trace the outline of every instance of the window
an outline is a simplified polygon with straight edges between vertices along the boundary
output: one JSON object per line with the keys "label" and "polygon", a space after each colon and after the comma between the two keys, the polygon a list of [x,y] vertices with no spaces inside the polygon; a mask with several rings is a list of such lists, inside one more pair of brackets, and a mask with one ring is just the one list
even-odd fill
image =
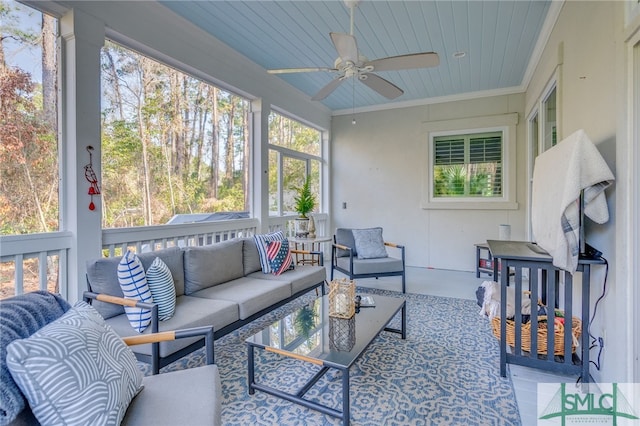
{"label": "window", "polygon": [[102,75],[102,187],[104,228],[138,226],[195,221],[188,215],[198,213],[233,212],[248,214],[249,174],[249,101],[115,43],[107,42],[101,53]]}
{"label": "window", "polygon": [[56,36],[58,21],[54,18],[14,1],[3,1],[0,7],[0,54],[0,130],[0,218],[0,233],[5,235],[49,232],[59,230],[59,195],[58,131],[57,114],[58,108],[57,89],[58,69]]}
{"label": "window", "polygon": [[294,204],[294,199],[297,194],[297,188],[303,184],[308,174],[310,176],[311,188],[318,202],[313,211],[318,212],[321,191],[320,184],[321,156],[321,132],[315,129],[277,113],[272,112],[269,117],[269,209],[271,215],[283,215],[295,213]]}
{"label": "window", "polygon": [[558,130],[559,126],[557,108],[558,103],[557,90],[557,75],[554,74],[541,96],[536,102],[527,122],[528,129],[528,185],[527,189],[528,195],[527,219],[528,227],[527,231],[529,239],[533,239],[531,224],[531,214],[533,179],[533,173],[536,157],[540,154],[553,147],[558,143]]}
{"label": "window", "polygon": [[460,197],[502,197],[502,131],[479,134],[456,135],[433,137],[433,193],[435,198]]}
{"label": "window", "polygon": [[439,121],[424,122],[426,164],[422,190],[422,209],[453,209],[514,210],[518,208],[516,200],[516,128],[518,121],[518,113],[507,113],[488,116],[480,116]]}

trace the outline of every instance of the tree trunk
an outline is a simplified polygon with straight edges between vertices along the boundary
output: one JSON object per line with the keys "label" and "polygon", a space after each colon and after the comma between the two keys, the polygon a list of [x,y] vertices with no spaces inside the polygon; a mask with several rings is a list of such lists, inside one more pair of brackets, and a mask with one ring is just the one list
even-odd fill
{"label": "tree trunk", "polygon": [[42,75],[43,107],[44,119],[51,130],[57,129],[57,91],[55,38],[55,19],[48,15],[42,14]]}
{"label": "tree trunk", "polygon": [[235,105],[232,100],[230,103],[229,120],[227,130],[227,136],[225,146],[225,183],[229,188],[233,186],[233,175],[234,142],[234,136],[233,132],[234,122],[235,109]]}
{"label": "tree trunk", "polygon": [[214,87],[211,94],[211,104],[213,109],[211,139],[211,148],[212,152],[211,159],[211,165],[209,185],[209,190],[212,198],[217,198],[218,194],[218,189],[219,169],[218,165],[219,157],[219,125],[218,127],[219,120],[218,97],[218,89]]}
{"label": "tree trunk", "polygon": [[250,149],[250,140],[249,113],[249,108],[243,103],[243,132],[244,138],[243,161],[243,183],[242,185],[244,197],[244,210],[248,210],[249,202],[249,177],[250,161],[249,163],[250,155],[249,157]]}
{"label": "tree trunk", "polygon": [[109,48],[105,48],[103,52],[108,62],[109,67],[108,71],[112,80],[113,80],[112,85],[115,98],[115,103],[118,108],[118,120],[124,120],[123,101],[121,92],[120,87],[120,82],[113,57]]}

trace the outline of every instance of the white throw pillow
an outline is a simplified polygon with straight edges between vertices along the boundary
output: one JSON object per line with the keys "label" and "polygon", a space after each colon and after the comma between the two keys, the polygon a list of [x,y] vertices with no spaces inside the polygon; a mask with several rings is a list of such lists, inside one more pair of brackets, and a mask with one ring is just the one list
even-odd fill
{"label": "white throw pillow", "polygon": [[[125,298],[132,299],[144,302],[153,303],[153,298],[146,279],[146,275],[142,264],[136,254],[128,250],[119,262],[117,270],[119,282]],[[146,329],[151,322],[151,310],[142,308],[130,307],[124,307],[125,311],[132,327],[141,334]]]}
{"label": "white throw pillow", "polygon": [[168,320],[174,315],[176,306],[176,292],[173,277],[167,265],[157,256],[146,271],[146,279],[151,292],[154,303],[158,303],[158,319],[161,321]]}
{"label": "white throw pillow", "polygon": [[352,231],[356,248],[357,256],[358,259],[363,259],[382,258],[389,257],[385,247],[382,232],[382,228],[378,227],[377,228],[359,229],[353,229]]}
{"label": "white throw pillow", "polygon": [[131,401],[142,388],[142,374],[133,353],[93,307],[81,301],[58,319],[45,326],[28,338],[13,341],[7,348],[7,364],[13,378],[27,399],[35,417],[42,425],[69,425],[90,424],[95,425],[120,424]]}

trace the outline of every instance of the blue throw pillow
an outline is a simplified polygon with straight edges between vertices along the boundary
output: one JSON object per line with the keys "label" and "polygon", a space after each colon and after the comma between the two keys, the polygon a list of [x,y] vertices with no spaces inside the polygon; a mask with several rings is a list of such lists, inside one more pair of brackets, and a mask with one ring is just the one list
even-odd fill
{"label": "blue throw pillow", "polygon": [[267,234],[262,234],[254,235],[254,239],[258,250],[262,270],[265,274],[271,272],[271,268],[267,254],[267,243],[271,241],[280,241],[285,239],[284,233],[282,231],[278,231],[273,233]]}
{"label": "blue throw pillow", "polygon": [[[119,282],[125,298],[132,299],[144,302],[153,303],[153,298],[146,279],[146,275],[142,264],[136,254],[128,250],[119,262],[117,270]],[[125,307],[125,311],[132,327],[141,334],[151,323],[151,310],[142,308],[130,307]]]}
{"label": "blue throw pillow", "polygon": [[280,241],[272,241],[267,244],[267,254],[272,272],[275,275],[280,275],[285,271],[291,269],[292,265],[292,258],[289,246],[289,241],[285,239]]}
{"label": "blue throw pillow", "polygon": [[96,310],[81,300],[60,318],[44,327],[28,338],[14,341],[7,347],[7,364],[13,378],[24,394],[36,419],[43,425],[102,424],[120,424],[132,399],[142,388],[142,374],[138,367],[135,356],[113,329],[107,325]]}
{"label": "blue throw pillow", "polygon": [[146,271],[146,279],[152,295],[153,300],[158,306],[158,319],[161,321],[168,320],[174,315],[176,306],[176,292],[173,277],[167,265],[157,256]]}

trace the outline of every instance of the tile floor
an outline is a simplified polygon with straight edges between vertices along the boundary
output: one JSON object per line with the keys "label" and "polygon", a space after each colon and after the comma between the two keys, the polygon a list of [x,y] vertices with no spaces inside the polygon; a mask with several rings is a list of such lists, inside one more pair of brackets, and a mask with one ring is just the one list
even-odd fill
{"label": "tile floor", "polygon": [[[476,300],[475,291],[482,282],[488,279],[484,273],[481,278],[476,278],[475,272],[465,272],[424,268],[408,267],[406,281],[407,292],[440,296]],[[536,391],[538,383],[557,383],[561,382],[574,383],[577,377],[560,375],[542,370],[514,365],[507,365],[513,383],[522,422],[524,426],[537,424],[537,405]],[[358,280],[364,286],[382,289],[400,291],[400,277],[385,277],[387,278]],[[329,264],[327,277],[331,276]],[[341,273],[336,273],[336,277],[342,277]]]}

